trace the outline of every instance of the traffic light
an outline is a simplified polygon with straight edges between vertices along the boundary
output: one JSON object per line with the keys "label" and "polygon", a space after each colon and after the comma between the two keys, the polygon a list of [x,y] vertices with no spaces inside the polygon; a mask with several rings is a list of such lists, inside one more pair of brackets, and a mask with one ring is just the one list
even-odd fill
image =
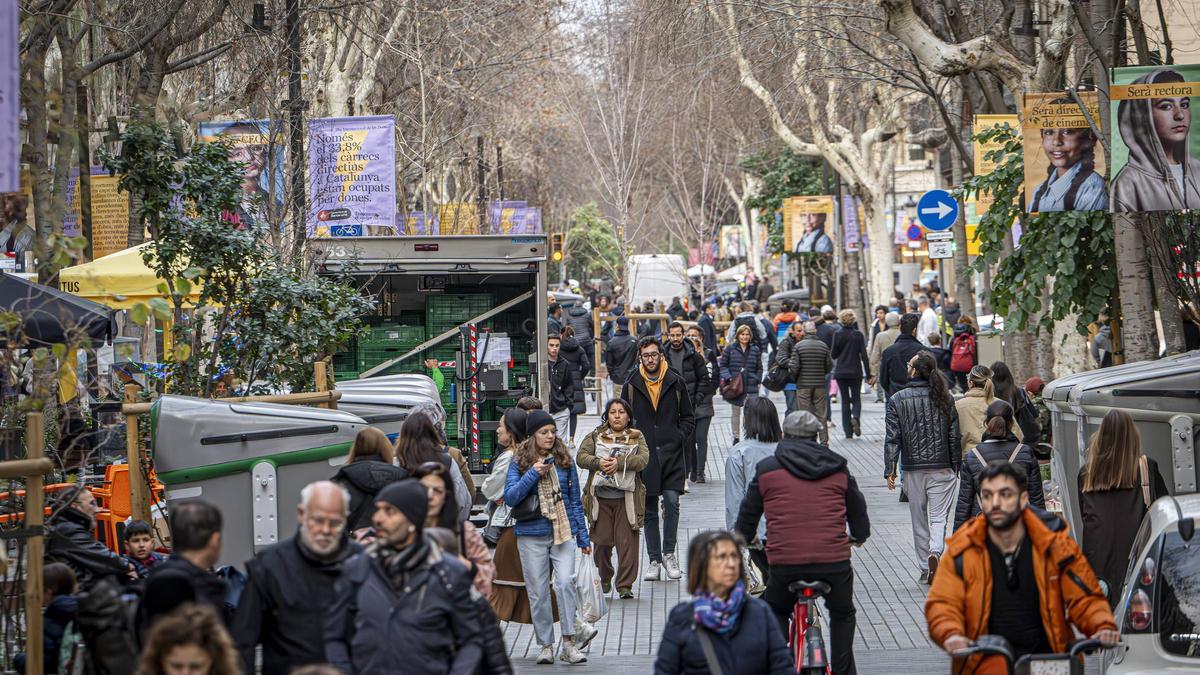
{"label": "traffic light", "polygon": [[564,233],[552,233],[550,242],[551,256],[554,262],[561,262],[564,258]]}

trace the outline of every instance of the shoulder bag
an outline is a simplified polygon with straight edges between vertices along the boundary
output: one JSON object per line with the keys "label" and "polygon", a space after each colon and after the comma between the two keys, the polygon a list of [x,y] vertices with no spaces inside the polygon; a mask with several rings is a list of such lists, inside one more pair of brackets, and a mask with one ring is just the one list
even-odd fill
{"label": "shoulder bag", "polygon": [[708,629],[697,623],[693,623],[693,628],[705,657],[709,671],[711,675],[725,675],[716,654]]}
{"label": "shoulder bag", "polygon": [[510,507],[510,514],[513,520],[517,522],[526,522],[535,520],[542,517],[540,506],[540,501],[536,484],[530,492],[522,501]]}
{"label": "shoulder bag", "polygon": [[736,401],[745,393],[744,376],[746,365],[745,361],[749,359],[749,355],[748,351],[743,355],[744,361],[740,372],[729,380],[723,381],[720,385],[719,391],[723,399],[730,402]]}

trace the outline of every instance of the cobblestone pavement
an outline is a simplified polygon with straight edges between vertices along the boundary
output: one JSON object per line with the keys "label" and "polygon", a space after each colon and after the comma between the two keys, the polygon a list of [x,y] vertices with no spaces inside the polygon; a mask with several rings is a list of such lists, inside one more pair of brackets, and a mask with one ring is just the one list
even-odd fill
{"label": "cobblestone pavement", "polygon": [[[862,421],[863,437],[847,441],[839,429],[831,428],[831,447],[848,458],[849,465],[867,499],[873,534],[865,547],[854,549],[855,597],[858,610],[855,650],[859,673],[949,673],[949,659],[928,641],[923,611],[926,587],[919,584],[907,506],[897,502],[898,493],[889,491],[882,477],[883,407],[866,394]],[[558,663],[552,668],[569,668],[574,673],[651,672],[665,618],[673,606],[687,598],[686,577],[680,581],[638,582],[635,600],[621,600],[611,595],[608,614],[596,625],[600,632],[588,650],[589,663],[573,666]],[[724,464],[732,439],[728,405],[718,402],[718,414],[711,427],[706,484],[694,486],[682,497],[678,553],[685,572],[687,543],[696,532],[724,526]],[[541,672],[547,668],[534,665],[537,649],[530,625],[506,624],[505,635],[517,672]],[[578,438],[594,427],[598,420],[591,416],[580,418]],[[840,403],[834,405],[834,420],[840,420]],[[779,408],[783,410],[782,395],[773,394]],[[642,566],[648,564],[643,545]]]}

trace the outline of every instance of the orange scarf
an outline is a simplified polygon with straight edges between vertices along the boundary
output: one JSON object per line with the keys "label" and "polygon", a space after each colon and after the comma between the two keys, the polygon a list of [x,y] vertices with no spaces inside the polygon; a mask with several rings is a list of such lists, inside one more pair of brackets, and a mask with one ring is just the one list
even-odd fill
{"label": "orange scarf", "polygon": [[656,411],[659,402],[663,383],[667,369],[665,365],[660,362],[660,369],[656,379],[652,379],[652,377],[646,370],[644,365],[639,365],[639,371],[644,381],[650,396],[652,406]]}

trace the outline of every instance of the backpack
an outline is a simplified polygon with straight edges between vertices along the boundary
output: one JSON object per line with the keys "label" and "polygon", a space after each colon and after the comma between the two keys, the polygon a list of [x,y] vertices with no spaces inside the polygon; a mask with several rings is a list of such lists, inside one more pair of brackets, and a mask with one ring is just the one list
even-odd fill
{"label": "backpack", "polygon": [[758,317],[754,315],[749,316],[744,316],[736,318],[734,322],[733,329],[734,341],[736,341],[736,334],[739,328],[744,325],[751,327],[752,342],[758,343],[759,339],[759,334],[757,326]]}
{"label": "backpack", "polygon": [[976,350],[976,340],[975,336],[969,333],[964,333],[953,340],[950,367],[950,371],[958,373],[969,373],[975,364]]}

